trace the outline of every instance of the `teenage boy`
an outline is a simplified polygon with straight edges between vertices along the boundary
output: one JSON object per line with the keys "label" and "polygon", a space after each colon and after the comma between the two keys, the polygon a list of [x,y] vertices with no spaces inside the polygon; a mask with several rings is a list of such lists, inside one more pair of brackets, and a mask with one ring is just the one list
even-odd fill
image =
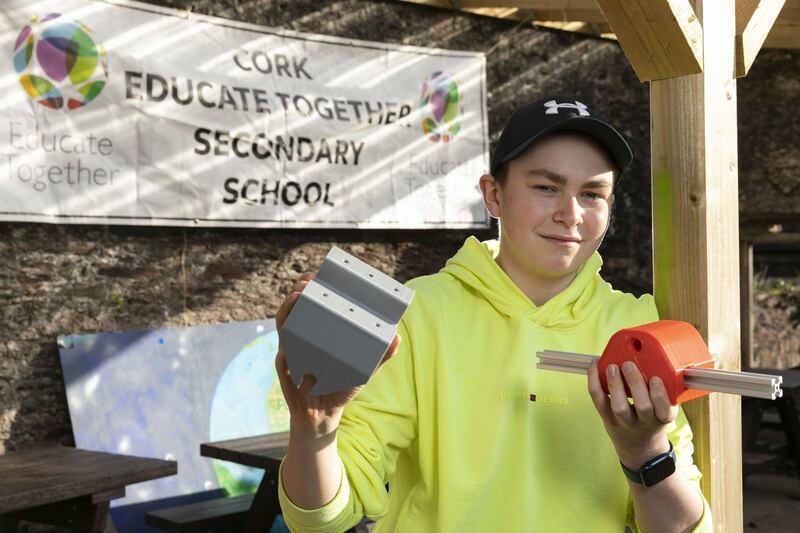
{"label": "teenage boy", "polygon": [[[499,240],[483,242],[471,237],[439,273],[409,281],[416,293],[380,369],[365,387],[322,396],[309,395],[314,379],[307,375],[299,388],[293,385],[281,350],[275,363],[291,416],[290,446],[280,473],[280,499],[286,521],[293,530],[321,532],[346,530],[365,516],[377,520],[377,532],[622,532],[625,525],[648,532],[711,531],[711,514],[699,490],[700,473],[692,462],[692,434],[682,410],[670,404],[663,383],[655,377],[647,384],[634,365],[608,367],[609,395],[602,390],[595,363],[586,377],[536,369],[534,353],[546,349],[598,354],[615,331],[659,319],[652,295],[639,298],[613,290],[598,274],[602,263],[597,250],[608,227],[616,183],[633,156],[621,133],[572,98],[550,97],[519,108],[509,120],[493,153],[490,172],[479,179],[485,207],[499,222]],[[279,329],[311,275],[299,281],[277,312]],[[634,400],[630,404],[624,388],[627,382]]]}

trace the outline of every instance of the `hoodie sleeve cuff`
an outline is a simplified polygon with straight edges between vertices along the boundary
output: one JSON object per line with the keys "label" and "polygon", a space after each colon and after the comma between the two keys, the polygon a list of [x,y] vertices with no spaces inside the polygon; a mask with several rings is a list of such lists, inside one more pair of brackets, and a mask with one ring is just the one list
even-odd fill
{"label": "hoodie sleeve cuff", "polygon": [[278,495],[283,517],[291,531],[307,531],[312,532],[341,531],[353,524],[344,525],[352,518],[345,512],[350,499],[350,487],[343,465],[340,460],[341,472],[341,478],[340,485],[336,494],[331,501],[319,508],[310,510],[299,507],[293,503],[286,493],[283,485],[282,476],[283,463],[281,463],[279,471]]}
{"label": "hoodie sleeve cuff", "polygon": [[705,497],[700,493],[703,503],[703,512],[700,519],[693,529],[693,533],[713,533],[713,522],[710,508],[708,503]]}
{"label": "hoodie sleeve cuff", "polygon": [[[692,529],[692,533],[714,533],[712,516],[709,504],[700,490],[699,486],[694,488],[699,494],[702,500],[703,506],[703,511],[699,520]],[[635,513],[632,500],[629,499],[626,521],[626,524],[633,533],[643,533],[636,521]]]}

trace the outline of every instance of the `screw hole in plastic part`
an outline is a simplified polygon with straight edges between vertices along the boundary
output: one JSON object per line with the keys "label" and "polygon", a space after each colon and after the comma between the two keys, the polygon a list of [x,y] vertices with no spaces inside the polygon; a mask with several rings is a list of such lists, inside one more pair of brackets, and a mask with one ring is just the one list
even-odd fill
{"label": "screw hole in plastic part", "polygon": [[633,338],[630,342],[631,348],[636,352],[641,352],[642,350],[642,344],[641,340]]}

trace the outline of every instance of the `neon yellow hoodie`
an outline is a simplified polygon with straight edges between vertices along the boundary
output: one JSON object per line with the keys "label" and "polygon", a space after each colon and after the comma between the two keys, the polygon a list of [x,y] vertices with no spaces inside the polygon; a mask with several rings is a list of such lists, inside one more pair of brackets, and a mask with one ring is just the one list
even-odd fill
{"label": "neon yellow hoodie", "polygon": [[[416,294],[400,325],[401,349],[373,378],[344,413],[338,433],[338,447],[345,474],[335,499],[319,510],[302,510],[290,502],[281,485],[279,492],[284,516],[292,531],[339,532],[357,523],[363,515],[378,520],[375,532],[621,532],[626,522],[633,524],[628,487],[617,458],[588,393],[586,377],[535,369],[535,351],[546,349],[599,354],[616,330],[658,320],[652,296],[638,298],[613,290],[600,276],[601,257],[595,252],[568,287],[541,307],[534,305],[493,260],[497,252],[497,241],[480,242],[472,236],[439,273],[409,281]],[[696,481],[701,475],[692,462],[691,431],[682,412],[669,433],[683,473]],[[708,507],[696,531],[711,531]]]}

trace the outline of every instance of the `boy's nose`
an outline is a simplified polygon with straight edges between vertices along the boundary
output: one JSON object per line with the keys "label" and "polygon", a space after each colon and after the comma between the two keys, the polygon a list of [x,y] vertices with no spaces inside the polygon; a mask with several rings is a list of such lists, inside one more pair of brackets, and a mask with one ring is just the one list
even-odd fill
{"label": "boy's nose", "polygon": [[577,198],[568,194],[560,204],[554,216],[555,221],[563,224],[568,227],[574,227],[582,222],[582,214],[583,210],[579,203]]}

